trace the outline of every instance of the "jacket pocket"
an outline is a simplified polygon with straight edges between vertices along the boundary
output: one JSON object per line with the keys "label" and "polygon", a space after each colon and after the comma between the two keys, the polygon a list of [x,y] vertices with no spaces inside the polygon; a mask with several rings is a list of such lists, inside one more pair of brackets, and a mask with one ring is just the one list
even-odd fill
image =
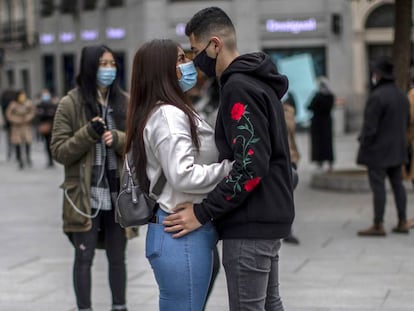
{"label": "jacket pocket", "polygon": [[63,219],[66,225],[73,226],[83,226],[87,224],[89,214],[86,207],[83,203],[83,195],[81,191],[81,185],[79,181],[66,181],[60,186],[63,190]]}

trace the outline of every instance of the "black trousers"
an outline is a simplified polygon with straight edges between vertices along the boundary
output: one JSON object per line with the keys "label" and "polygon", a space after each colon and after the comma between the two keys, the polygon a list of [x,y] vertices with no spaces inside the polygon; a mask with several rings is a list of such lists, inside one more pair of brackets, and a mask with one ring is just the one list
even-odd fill
{"label": "black trousers", "polygon": [[401,166],[397,166],[395,167],[384,168],[372,167],[368,167],[368,173],[370,186],[373,193],[374,215],[374,223],[377,224],[383,222],[386,200],[385,178],[388,177],[390,182],[396,205],[399,221],[406,220],[406,208],[407,202],[406,191],[403,182]]}
{"label": "black trousers", "polygon": [[126,239],[124,230],[114,221],[114,210],[108,211],[100,211],[96,218],[92,219],[92,227],[90,231],[72,233],[72,241],[75,247],[75,260],[73,268],[73,280],[77,303],[79,309],[86,309],[91,308],[91,268],[98,240],[99,230],[104,230],[104,244],[108,261],[109,273],[109,280],[112,296],[112,301],[113,305],[125,305],[126,299],[126,266],[125,261]]}
{"label": "black trousers", "polygon": [[51,139],[51,134],[45,134],[47,135],[43,135],[44,145],[45,145],[45,149],[48,159],[48,164],[49,166],[53,165],[53,160],[51,151],[50,147]]}

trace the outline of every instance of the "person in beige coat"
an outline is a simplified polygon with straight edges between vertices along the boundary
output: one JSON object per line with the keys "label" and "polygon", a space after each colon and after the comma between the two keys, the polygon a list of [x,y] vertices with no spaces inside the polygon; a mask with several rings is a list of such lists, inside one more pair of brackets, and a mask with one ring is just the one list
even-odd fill
{"label": "person in beige coat", "polygon": [[22,90],[17,92],[15,99],[9,105],[6,111],[6,119],[11,123],[10,132],[10,142],[15,146],[16,156],[20,169],[24,169],[24,164],[22,157],[21,146],[24,145],[26,152],[26,162],[28,166],[32,165],[30,153],[31,146],[33,135],[32,123],[35,115],[35,108],[31,101],[27,97],[25,92]]}
{"label": "person in beige coat", "polygon": [[[292,167],[297,171],[297,167],[300,157],[300,156],[295,139],[295,133],[296,125],[295,121],[296,107],[294,99],[292,93],[288,92],[282,99],[284,110],[284,114],[288,132],[288,141],[289,149],[291,160]],[[294,235],[292,231],[283,241],[290,244],[300,244],[299,239]]]}

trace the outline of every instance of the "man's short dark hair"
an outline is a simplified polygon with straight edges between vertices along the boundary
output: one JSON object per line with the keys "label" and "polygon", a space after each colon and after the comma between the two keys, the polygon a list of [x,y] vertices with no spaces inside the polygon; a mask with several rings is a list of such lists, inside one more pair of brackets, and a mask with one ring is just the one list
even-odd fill
{"label": "man's short dark hair", "polygon": [[235,29],[233,24],[231,20],[227,14],[221,9],[217,7],[210,7],[203,9],[196,13],[187,24],[185,31],[186,35],[189,36],[192,34],[199,40],[212,35],[218,35],[224,32],[230,32],[235,33]]}

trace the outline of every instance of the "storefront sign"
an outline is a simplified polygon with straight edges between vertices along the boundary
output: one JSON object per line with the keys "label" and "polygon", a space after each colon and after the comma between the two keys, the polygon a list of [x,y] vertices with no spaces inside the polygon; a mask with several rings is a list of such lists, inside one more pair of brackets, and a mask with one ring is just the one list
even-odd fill
{"label": "storefront sign", "polygon": [[301,32],[309,32],[317,30],[317,23],[315,18],[310,18],[305,20],[289,20],[281,21],[270,19],[266,20],[266,29],[268,32],[287,33],[292,33],[297,34]]}

